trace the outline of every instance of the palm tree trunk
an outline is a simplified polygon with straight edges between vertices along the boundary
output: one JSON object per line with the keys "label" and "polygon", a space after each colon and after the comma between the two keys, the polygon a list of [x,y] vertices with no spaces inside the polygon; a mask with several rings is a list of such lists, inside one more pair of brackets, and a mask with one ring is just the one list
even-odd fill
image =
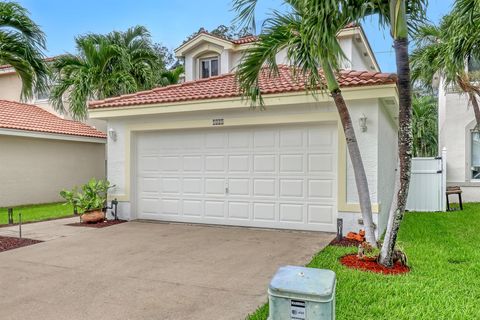
{"label": "palm tree trunk", "polygon": [[347,106],[335,76],[333,70],[330,66],[326,66],[323,68],[328,87],[337,108],[341,121],[345,136],[348,149],[354,172],[357,189],[362,216],[365,228],[365,240],[376,248],[377,244],[375,236],[370,195],[368,183],[361,155],[355,133]]}
{"label": "palm tree trunk", "polygon": [[399,182],[396,181],[397,187],[395,208],[388,220],[387,229],[379,258],[379,263],[387,267],[393,267],[393,255],[401,222],[403,218],[407,200],[411,173],[412,143],[412,98],[410,76],[408,45],[408,33],[405,0],[390,0],[392,19],[392,34],[394,37],[394,47],[396,56],[396,60],[398,79],[399,103],[399,130],[398,135],[399,169]]}
{"label": "palm tree trunk", "polygon": [[470,103],[471,101],[474,112],[477,126],[480,125],[480,108],[478,102],[474,93],[470,92],[469,95]]}

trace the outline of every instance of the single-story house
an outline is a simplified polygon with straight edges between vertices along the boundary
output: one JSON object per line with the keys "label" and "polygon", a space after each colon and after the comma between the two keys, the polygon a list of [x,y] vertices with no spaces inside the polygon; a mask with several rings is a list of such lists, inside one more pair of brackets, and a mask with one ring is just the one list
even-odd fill
{"label": "single-story house", "polygon": [[37,106],[8,100],[0,100],[0,207],[60,201],[59,192],[63,189],[86,183],[91,177],[100,178],[105,178],[105,152],[106,134],[80,122],[64,119],[57,116]]}
{"label": "single-story house", "polygon": [[[185,83],[93,102],[89,104],[91,118],[107,120],[108,129],[108,178],[115,186],[110,197],[120,200],[119,213],[122,218],[259,227],[335,232],[338,218],[343,218],[345,231],[362,229],[362,224],[356,186],[339,117],[332,99],[327,95],[307,93],[302,84],[294,80],[284,52],[279,53],[280,73],[278,77],[269,77],[266,72],[260,79],[260,88],[264,95],[265,109],[251,109],[249,103],[240,97],[234,72],[245,49],[256,41],[255,37],[228,40],[203,32],[176,49],[176,55],[185,62]],[[385,228],[393,194],[396,161],[398,97],[395,75],[381,73],[361,27],[352,25],[338,34],[346,58],[339,80],[352,117],[363,158],[370,188],[377,232],[381,233]]]}

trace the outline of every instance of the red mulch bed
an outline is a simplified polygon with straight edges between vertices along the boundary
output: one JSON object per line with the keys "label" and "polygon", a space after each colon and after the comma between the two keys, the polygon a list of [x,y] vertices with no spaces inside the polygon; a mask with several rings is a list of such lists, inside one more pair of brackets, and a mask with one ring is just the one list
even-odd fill
{"label": "red mulch bed", "polygon": [[335,239],[331,241],[330,245],[334,246],[347,247],[358,247],[361,242],[356,240],[345,238],[347,237],[344,237],[340,240]]}
{"label": "red mulch bed", "polygon": [[391,268],[387,268],[377,263],[376,259],[374,258],[365,257],[363,260],[359,260],[356,254],[351,254],[343,256],[339,261],[345,266],[349,268],[356,269],[364,271],[370,271],[376,273],[381,273],[387,275],[394,275],[407,273],[411,270],[406,266],[402,265],[398,262]]}
{"label": "red mulch bed", "polygon": [[31,245],[36,244],[42,242],[42,241],[30,239],[9,237],[6,237],[0,236],[0,252],[1,252],[14,249]]}
{"label": "red mulch bed", "polygon": [[106,221],[95,223],[83,223],[77,222],[79,223],[66,224],[69,226],[87,227],[94,228],[103,228],[108,227],[114,225],[120,224],[126,222],[125,220],[106,220]]}

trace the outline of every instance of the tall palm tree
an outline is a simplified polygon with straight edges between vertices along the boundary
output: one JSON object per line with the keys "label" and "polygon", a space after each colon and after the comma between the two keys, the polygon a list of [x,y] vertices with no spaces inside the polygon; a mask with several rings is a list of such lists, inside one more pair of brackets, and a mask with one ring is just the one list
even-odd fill
{"label": "tall palm tree", "polygon": [[[393,208],[389,215],[386,232],[378,261],[383,265],[389,267],[393,266],[393,259],[399,228],[405,212],[411,175],[412,141],[412,95],[409,59],[409,19],[415,25],[415,18],[420,17],[419,21],[424,20],[425,14],[426,0],[388,0],[388,9],[385,1],[378,1],[383,3],[378,4],[378,9],[381,18],[389,22],[391,35],[394,40],[394,46],[396,61],[398,81],[399,101],[399,116],[398,120],[399,124],[398,139],[399,171],[397,174],[399,180],[395,182],[395,188],[396,198],[393,202]],[[410,15],[407,15],[407,9]]]}
{"label": "tall palm tree", "polygon": [[78,54],[67,54],[57,57],[53,63],[54,84],[51,92],[50,99],[54,107],[61,112],[68,112],[73,118],[81,120],[88,116],[87,107],[87,102],[92,99],[102,99],[123,94],[126,94],[148,89],[160,84],[158,75],[163,71],[163,66],[150,40],[150,35],[144,27],[138,26],[129,29],[125,32],[114,31],[106,35],[90,34],[76,38]]}
{"label": "tall palm tree", "polygon": [[48,78],[48,69],[42,52],[45,48],[45,35],[37,24],[30,19],[28,11],[17,3],[13,2],[0,2],[0,64],[10,64],[22,80],[22,84],[21,99],[28,99],[33,97],[34,92],[40,93],[45,92]]}
{"label": "tall palm tree", "polygon": [[399,101],[399,117],[398,144],[399,166],[395,183],[394,196],[387,224],[387,228],[378,262],[387,267],[393,266],[393,257],[398,233],[405,210],[410,182],[412,150],[412,93],[409,60],[409,33],[417,29],[426,19],[426,7],[429,0],[346,0],[342,5],[351,15],[353,19],[360,20],[370,15],[377,15],[381,26],[389,29],[394,42],[398,81]]}
{"label": "tall palm tree", "polygon": [[[389,28],[394,41],[398,77],[399,103],[399,129],[398,138],[399,160],[399,176],[395,189],[396,198],[393,203],[387,226],[387,230],[379,260],[381,264],[389,267],[393,265],[393,255],[399,228],[405,209],[410,178],[412,139],[411,129],[412,113],[412,106],[408,46],[408,40],[409,30],[415,29],[418,24],[424,21],[427,0],[307,0],[285,0],[291,7],[304,6],[308,7],[311,11],[306,13],[302,10],[300,16],[304,22],[302,32],[296,30],[291,34],[291,38],[310,37],[312,41],[306,45],[297,46],[295,51],[290,49],[295,40],[291,40],[278,44],[276,50],[271,50],[270,54],[266,53],[255,69],[252,62],[250,66],[250,76],[247,71],[243,72],[251,81],[242,80],[241,69],[239,78],[243,89],[255,101],[259,94],[259,90],[255,86],[256,82],[255,77],[262,62],[266,61],[275,71],[274,56],[271,52],[277,52],[282,46],[288,48],[291,60],[300,65],[303,72],[309,71],[311,75],[316,74],[315,67],[322,66],[326,77],[328,89],[338,92],[333,81],[328,81],[328,76],[332,75],[339,57],[338,50],[334,44],[334,37],[330,29],[340,28],[348,22],[359,21],[370,15],[378,16],[381,25]],[[248,23],[254,28],[255,24],[254,10],[258,0],[236,0],[233,7],[238,13],[238,19]],[[368,190],[362,180],[357,180],[357,190],[364,192]],[[334,99],[342,117],[341,101]],[[281,39],[280,31],[273,35],[272,40]],[[276,13],[276,20],[282,24],[281,14]],[[361,171],[361,167],[354,164],[354,169],[356,173]],[[291,23],[285,19],[283,27],[288,27]],[[371,212],[365,212],[362,207],[362,214],[369,216]],[[361,207],[363,202],[371,201],[360,198]],[[314,84],[315,80],[310,76],[310,84]],[[345,125],[342,120],[344,126],[345,134],[349,134]],[[351,158],[356,156],[349,149]],[[308,15],[309,19],[304,19],[303,15]],[[271,46],[275,49],[275,40]],[[335,98],[339,95],[331,94]],[[355,160],[361,162],[361,158]]]}
{"label": "tall palm tree", "polygon": [[[335,74],[339,67],[339,62],[344,56],[336,35],[343,28],[351,21],[336,1],[306,1],[286,0],[285,3],[289,5],[289,13],[274,11],[271,18],[265,21],[264,28],[255,45],[246,50],[245,55],[238,68],[237,77],[242,92],[251,99],[253,104],[262,103],[262,99],[258,81],[261,72],[267,72],[274,77],[278,72],[275,56],[281,50],[286,50],[288,59],[293,65],[292,71],[294,77],[304,82],[306,88],[314,93],[319,91],[323,93],[328,92],[332,97],[337,108],[345,135],[348,149],[354,172],[359,200],[366,231],[366,241],[377,247],[374,231],[370,194],[366,175],[361,155],[352,122],[351,117]],[[233,6],[238,13],[238,19],[254,27],[254,20],[255,0],[237,0]],[[323,72],[319,73],[320,67]]]}

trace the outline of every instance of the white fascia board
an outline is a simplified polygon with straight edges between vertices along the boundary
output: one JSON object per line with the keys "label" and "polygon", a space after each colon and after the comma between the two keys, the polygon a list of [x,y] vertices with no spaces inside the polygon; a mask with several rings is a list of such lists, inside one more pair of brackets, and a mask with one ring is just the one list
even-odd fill
{"label": "white fascia board", "polygon": [[[117,107],[94,108],[89,110],[89,116],[93,119],[105,119],[121,117],[153,115],[158,114],[179,113],[201,111],[208,111],[245,108],[250,108],[249,102],[239,97],[233,97],[231,98],[211,99],[187,101],[182,102],[158,104]],[[341,90],[346,101],[369,99],[393,98],[398,105],[398,92],[395,84],[384,85],[346,88]],[[326,93],[322,94],[320,93],[315,97],[310,93],[303,91],[290,93],[263,95],[265,105],[269,107],[292,105],[307,103],[332,102],[332,98]]]}
{"label": "white fascia board", "polygon": [[40,132],[21,130],[10,129],[0,128],[0,135],[13,136],[32,138],[48,139],[55,140],[73,141],[80,142],[98,143],[105,144],[107,139],[91,137],[61,134],[57,134],[44,132]]}

